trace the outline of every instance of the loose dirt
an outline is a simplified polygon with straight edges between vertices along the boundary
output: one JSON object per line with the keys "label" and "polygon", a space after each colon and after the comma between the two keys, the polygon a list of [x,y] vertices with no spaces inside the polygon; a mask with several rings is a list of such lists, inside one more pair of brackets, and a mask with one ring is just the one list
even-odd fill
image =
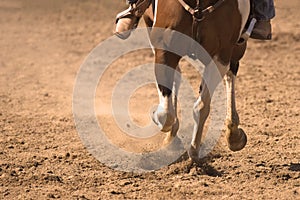
{"label": "loose dirt", "polygon": [[[72,113],[72,95],[77,71],[87,55],[97,44],[112,35],[115,14],[125,8],[124,1],[76,0],[0,0],[0,7],[0,172],[0,199],[122,199],[126,198],[153,199],[300,199],[300,67],[300,16],[299,11],[300,5],[298,0],[283,1],[275,0],[277,15],[273,22],[274,39],[267,42],[251,40],[237,76],[237,108],[240,116],[241,124],[248,136],[248,143],[245,149],[235,153],[228,150],[225,140],[221,138],[219,144],[209,157],[200,165],[191,165],[186,161],[176,163],[155,172],[138,174],[115,171],[98,162],[84,147],[76,131]],[[122,58],[118,61],[120,69],[125,68],[139,60],[148,62],[154,59],[150,51],[142,51],[133,59],[134,55]],[[133,98],[139,99],[139,94]]]}

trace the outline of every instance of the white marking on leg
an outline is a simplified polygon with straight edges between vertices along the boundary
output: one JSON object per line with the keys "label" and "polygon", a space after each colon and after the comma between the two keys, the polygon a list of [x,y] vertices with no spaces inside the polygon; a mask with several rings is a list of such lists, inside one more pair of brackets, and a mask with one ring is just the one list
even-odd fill
{"label": "white marking on leg", "polygon": [[235,76],[230,70],[225,76],[226,91],[227,97],[227,115],[226,117],[228,121],[226,122],[232,124],[239,126],[239,120],[238,115],[236,110],[235,97]]}
{"label": "white marking on leg", "polygon": [[247,21],[250,13],[250,0],[238,0],[238,5],[239,9],[242,19],[241,26],[240,35],[241,35]]}
{"label": "white marking on leg", "polygon": [[181,82],[181,72],[179,67],[177,65],[176,71],[174,75],[173,89],[172,91],[173,105],[176,117],[177,119],[177,99],[180,86]]}
{"label": "white marking on leg", "polygon": [[233,151],[238,151],[244,148],[247,142],[247,137],[245,133],[242,129],[238,127],[239,125],[239,118],[236,110],[235,99],[235,89],[234,91],[235,85],[234,87],[235,79],[235,75],[230,71],[226,74],[225,79],[227,94],[227,106],[226,127],[226,137],[228,144],[229,149]]}
{"label": "white marking on leg", "polygon": [[154,28],[156,23],[157,17],[158,3],[158,0],[155,0],[154,14],[153,25]]}
{"label": "white marking on leg", "polygon": [[172,96],[163,96],[162,92],[158,89],[159,99],[160,102],[157,109],[154,114],[153,119],[154,121],[162,131],[170,131],[172,127],[175,122],[176,118],[175,116],[176,116],[172,100]]}
{"label": "white marking on leg", "polygon": [[200,95],[197,100],[194,104],[193,109],[194,126],[194,128],[193,135],[191,143],[191,146],[196,149],[198,145],[197,146],[198,142],[196,139],[199,128],[199,124],[200,112],[201,108],[203,108],[204,107],[203,102],[201,96],[202,95]]}

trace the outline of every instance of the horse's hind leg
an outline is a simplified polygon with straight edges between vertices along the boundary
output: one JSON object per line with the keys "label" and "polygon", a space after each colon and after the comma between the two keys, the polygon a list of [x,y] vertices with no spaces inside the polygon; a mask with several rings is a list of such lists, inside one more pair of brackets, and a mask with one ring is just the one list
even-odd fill
{"label": "horse's hind leg", "polygon": [[247,138],[245,133],[244,132],[241,128],[238,128],[239,124],[239,118],[238,114],[236,110],[235,99],[235,79],[239,64],[239,62],[231,62],[230,66],[230,70],[226,73],[225,77],[225,81],[227,94],[227,107],[226,128],[226,136],[228,144],[230,150],[234,151],[238,151],[242,149],[243,149],[247,142]]}

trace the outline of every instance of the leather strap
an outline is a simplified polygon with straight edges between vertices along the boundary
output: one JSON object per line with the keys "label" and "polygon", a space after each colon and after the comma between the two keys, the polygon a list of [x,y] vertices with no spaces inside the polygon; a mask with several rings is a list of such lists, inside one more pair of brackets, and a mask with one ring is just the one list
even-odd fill
{"label": "leather strap", "polygon": [[[196,8],[192,8],[183,0],[178,0],[178,1],[184,8],[187,11],[198,21],[202,21],[206,16],[207,15],[211,13],[223,4],[226,0],[219,0],[213,5],[206,8],[202,10],[199,10],[198,5]],[[199,15],[197,15],[202,17],[200,18],[196,17],[196,13],[199,13]]]}
{"label": "leather strap", "polygon": [[132,14],[133,12],[135,16],[140,17],[144,14],[145,10],[149,7],[152,1],[150,0],[140,0],[138,1],[134,4],[132,6]]}
{"label": "leather strap", "polygon": [[184,9],[190,13],[190,14],[194,16],[195,13],[195,9],[191,8],[187,3],[186,4],[184,0],[178,0],[180,4],[184,7]]}

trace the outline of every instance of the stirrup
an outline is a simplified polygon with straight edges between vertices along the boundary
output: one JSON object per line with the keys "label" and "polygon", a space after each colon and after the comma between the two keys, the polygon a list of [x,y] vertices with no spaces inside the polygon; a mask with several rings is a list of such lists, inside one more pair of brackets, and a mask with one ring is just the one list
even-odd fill
{"label": "stirrup", "polygon": [[239,44],[241,44],[247,41],[250,37],[255,25],[257,21],[257,19],[256,18],[252,18],[245,32],[241,35],[239,40],[238,43]]}

